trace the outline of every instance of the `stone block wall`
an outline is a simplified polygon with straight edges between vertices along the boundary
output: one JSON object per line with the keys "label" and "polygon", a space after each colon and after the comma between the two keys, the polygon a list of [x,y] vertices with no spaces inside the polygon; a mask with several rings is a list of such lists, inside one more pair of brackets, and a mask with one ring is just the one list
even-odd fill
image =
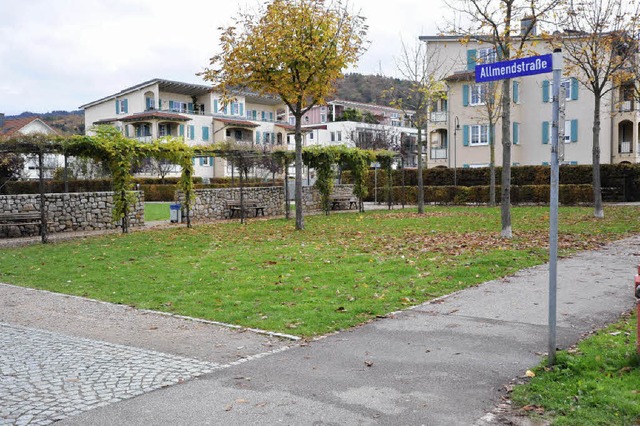
{"label": "stone block wall", "polygon": [[[191,219],[198,220],[225,219],[229,217],[229,211],[226,200],[240,200],[240,188],[223,188],[221,189],[199,189],[195,190],[195,202],[190,212]],[[264,209],[265,216],[284,215],[284,189],[281,187],[249,187],[244,189],[244,199],[256,200]],[[184,204],[184,194],[178,192],[178,199],[181,204]],[[183,207],[183,222],[184,220],[184,209]]]}
{"label": "stone block wall", "polygon": [[[92,192],[90,193],[59,193],[45,194],[45,206],[47,214],[49,232],[79,231],[113,229],[120,225],[112,220],[113,200],[113,192]],[[0,212],[11,213],[40,211],[40,196],[36,194],[22,194],[18,195],[0,195]],[[129,217],[129,227],[144,226],[144,192],[135,191],[136,201],[133,209]],[[21,226],[15,225],[5,226],[0,225],[0,237],[35,235],[39,235],[39,226]]]}
{"label": "stone block wall", "polygon": [[[320,195],[319,191],[313,186],[304,186],[302,189],[303,207],[303,211],[316,211],[321,210]],[[351,184],[342,184],[340,185],[334,185],[333,196],[340,196],[349,197],[353,196],[353,192],[354,186]]]}

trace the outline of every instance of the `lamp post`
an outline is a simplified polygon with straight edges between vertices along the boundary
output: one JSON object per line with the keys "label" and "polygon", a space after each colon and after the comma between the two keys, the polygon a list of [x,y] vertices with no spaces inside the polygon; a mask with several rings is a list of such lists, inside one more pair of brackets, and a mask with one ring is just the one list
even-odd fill
{"label": "lamp post", "polygon": [[456,115],[455,117],[454,122],[454,186],[457,186],[457,133],[460,128],[459,119]]}

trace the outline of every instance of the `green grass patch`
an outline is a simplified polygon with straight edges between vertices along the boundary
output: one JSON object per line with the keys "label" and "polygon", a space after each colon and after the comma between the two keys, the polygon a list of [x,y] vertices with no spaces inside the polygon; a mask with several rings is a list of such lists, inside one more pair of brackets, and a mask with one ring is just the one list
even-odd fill
{"label": "green grass patch", "polygon": [[544,410],[544,417],[555,425],[627,425],[640,424],[640,373],[639,360],[636,354],[636,342],[637,316],[629,316],[581,342],[574,350],[557,352],[557,365],[551,370],[542,365],[535,369],[536,376],[527,384],[516,387],[512,395],[514,402],[520,406],[534,409],[540,411]]}
{"label": "green grass patch", "polygon": [[145,222],[157,221],[170,220],[170,203],[162,203],[158,202],[150,203],[146,202],[144,206],[144,214]]}
{"label": "green grass patch", "polygon": [[[547,261],[548,207],[520,207],[512,209],[514,238],[508,241],[499,238],[500,209],[484,207],[429,207],[423,216],[412,210],[378,211],[306,216],[304,232],[295,231],[293,219],[250,220],[244,226],[235,221],[221,221],[206,225],[110,235],[61,243],[0,250],[0,281],[134,306],[305,336],[319,335],[353,326],[389,312],[401,309]],[[631,207],[607,208],[604,221],[593,219],[591,208],[561,208],[561,253],[595,247],[604,242],[640,231],[639,208]]]}

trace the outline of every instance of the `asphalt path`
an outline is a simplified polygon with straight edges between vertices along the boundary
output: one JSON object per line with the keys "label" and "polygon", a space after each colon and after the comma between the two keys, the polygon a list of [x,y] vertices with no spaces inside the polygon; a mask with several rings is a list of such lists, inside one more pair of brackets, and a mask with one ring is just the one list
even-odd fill
{"label": "asphalt path", "polygon": [[[181,383],[78,414],[60,421],[60,425],[268,425],[277,424],[300,425],[467,425],[500,423],[499,416],[492,414],[504,393],[504,385],[525,374],[526,370],[538,364],[547,349],[548,335],[548,265],[543,265],[521,271],[507,278],[489,282],[341,333],[333,334],[311,342],[287,344],[288,350],[276,350],[265,356],[254,357],[245,362],[234,363]],[[585,334],[615,320],[634,306],[633,279],[640,254],[640,235],[560,260],[558,266],[558,348],[565,348],[575,343]]]}

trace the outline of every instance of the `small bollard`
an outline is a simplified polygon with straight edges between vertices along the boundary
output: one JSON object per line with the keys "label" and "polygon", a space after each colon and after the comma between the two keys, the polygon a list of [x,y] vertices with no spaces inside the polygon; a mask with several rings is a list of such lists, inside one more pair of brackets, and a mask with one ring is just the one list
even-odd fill
{"label": "small bollard", "polygon": [[636,299],[637,315],[637,352],[640,357],[640,265],[638,265],[638,273],[635,277],[635,282],[634,291]]}

